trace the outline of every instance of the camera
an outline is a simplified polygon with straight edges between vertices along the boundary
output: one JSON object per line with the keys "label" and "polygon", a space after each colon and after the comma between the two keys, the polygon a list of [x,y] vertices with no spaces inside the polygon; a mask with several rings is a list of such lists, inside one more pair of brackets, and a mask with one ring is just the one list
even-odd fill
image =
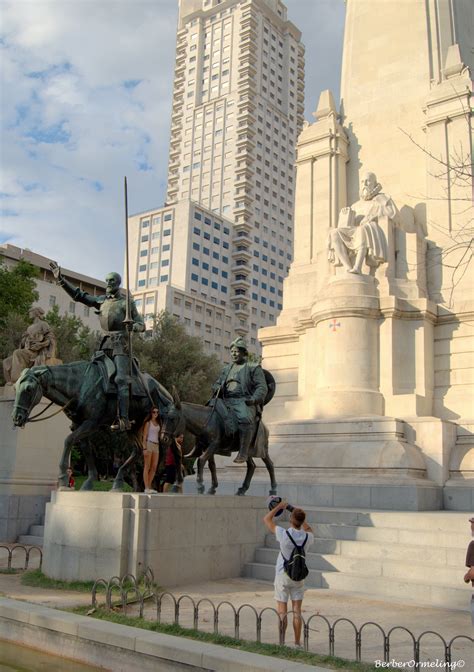
{"label": "camera", "polygon": [[[282,500],[282,498],[277,496],[271,496],[268,501],[268,505],[269,511],[272,511]],[[290,504],[287,504],[286,508],[290,513],[296,508]],[[276,517],[280,516],[284,509],[282,509],[274,516]]]}

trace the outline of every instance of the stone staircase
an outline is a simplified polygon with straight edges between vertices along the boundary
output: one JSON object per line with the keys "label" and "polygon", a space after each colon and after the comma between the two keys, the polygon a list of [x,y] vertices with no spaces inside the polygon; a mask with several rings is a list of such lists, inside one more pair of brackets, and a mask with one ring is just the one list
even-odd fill
{"label": "stone staircase", "polygon": [[[315,542],[307,553],[307,564],[310,571],[306,582],[308,587],[355,593],[371,598],[423,605],[468,610],[470,587],[463,583],[465,555],[468,543],[471,539],[467,513],[441,511],[425,512],[404,512],[328,509],[307,507],[307,518],[315,533]],[[257,549],[254,561],[245,566],[243,575],[255,579],[273,581],[275,565],[279,547],[273,534],[266,535],[264,547]]]}
{"label": "stone staircase", "polygon": [[29,529],[28,534],[24,535],[19,535],[17,543],[26,545],[43,546],[44,534],[44,524],[32,524]]}

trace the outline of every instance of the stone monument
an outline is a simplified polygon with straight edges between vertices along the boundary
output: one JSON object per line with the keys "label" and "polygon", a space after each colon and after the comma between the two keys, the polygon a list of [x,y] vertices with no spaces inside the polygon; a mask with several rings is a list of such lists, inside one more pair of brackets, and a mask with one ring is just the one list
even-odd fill
{"label": "stone monument", "polygon": [[[330,91],[321,93],[313,124],[306,124],[298,140],[294,258],[284,289],[283,310],[275,326],[262,329],[263,365],[275,373],[277,392],[265,415],[270,428],[270,449],[281,491],[295,503],[329,506],[419,510],[447,508],[474,509],[474,449],[472,412],[473,348],[473,265],[469,248],[472,236],[472,132],[469,115],[472,87],[469,69],[473,72],[469,2],[404,2],[385,0],[374,14],[371,0],[347,0],[340,111]],[[411,26],[400,40],[400,26]]]}

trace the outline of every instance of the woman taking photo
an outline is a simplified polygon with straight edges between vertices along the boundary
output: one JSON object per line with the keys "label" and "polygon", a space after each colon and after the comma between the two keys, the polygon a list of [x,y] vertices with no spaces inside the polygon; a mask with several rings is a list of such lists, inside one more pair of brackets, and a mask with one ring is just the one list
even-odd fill
{"label": "woman taking photo", "polygon": [[145,487],[144,494],[157,494],[157,490],[153,489],[152,485],[156,472],[159,460],[159,437],[160,429],[159,412],[157,408],[153,407],[149,415],[145,420],[142,428],[141,441],[143,447],[144,467],[143,478]]}

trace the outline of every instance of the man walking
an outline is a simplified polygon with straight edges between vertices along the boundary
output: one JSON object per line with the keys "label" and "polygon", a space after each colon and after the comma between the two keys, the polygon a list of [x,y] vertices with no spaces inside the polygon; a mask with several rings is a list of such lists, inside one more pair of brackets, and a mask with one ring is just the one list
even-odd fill
{"label": "man walking", "polygon": [[[469,583],[471,580],[471,584],[474,588],[474,539],[470,543],[467,550],[466,559],[465,563],[468,570],[464,576],[465,583]],[[471,597],[470,610],[471,608],[471,621],[474,626],[474,593]],[[469,520],[471,527],[471,535],[474,537],[474,517],[471,517]]]}
{"label": "man walking", "polygon": [[293,581],[285,572],[285,560],[289,560],[295,546],[304,546],[305,551],[311,546],[314,540],[313,530],[306,522],[306,513],[300,508],[294,508],[290,516],[290,526],[288,530],[274,523],[274,518],[277,513],[287,508],[287,501],[282,501],[266,515],[263,521],[270,532],[274,533],[280,545],[280,550],[277,560],[275,574],[275,599],[277,603],[277,609],[282,623],[283,631],[286,632],[287,624],[288,599],[292,601],[294,639],[296,647],[301,647],[301,638],[302,622],[301,611],[305,588],[305,581]]}

